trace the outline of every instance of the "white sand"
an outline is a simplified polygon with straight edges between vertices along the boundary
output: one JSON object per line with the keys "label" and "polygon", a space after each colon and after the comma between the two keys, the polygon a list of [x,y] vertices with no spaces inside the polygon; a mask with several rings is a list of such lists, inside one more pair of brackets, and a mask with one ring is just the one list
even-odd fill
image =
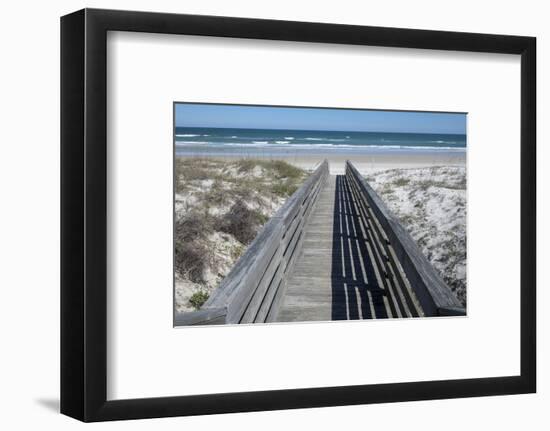
{"label": "white sand", "polygon": [[[343,174],[345,170],[345,163],[348,158],[361,173],[366,173],[397,168],[413,168],[437,166],[466,166],[466,152],[462,151],[420,150],[410,151],[389,151],[376,151],[365,153],[348,155],[327,151],[323,153],[313,154],[307,156],[294,154],[281,154],[275,159],[280,159],[306,170],[312,170],[326,159],[329,161],[331,174]],[[243,158],[242,155],[229,155],[215,157],[221,160],[234,160]],[[254,158],[274,159],[274,158],[257,153]]]}
{"label": "white sand", "polygon": [[[425,152],[418,154],[388,154],[358,155],[353,157],[338,155],[324,156],[329,161],[330,173],[336,175],[345,173],[345,166],[346,160],[350,160],[360,173],[366,174],[378,171],[393,169],[403,169],[438,166],[465,166],[466,160],[465,153],[460,152],[452,153]],[[303,158],[297,158],[287,161],[303,169],[312,170],[322,162],[322,158],[311,160]]]}
{"label": "white sand", "polygon": [[424,254],[440,274],[462,303],[466,304],[466,169],[463,165],[426,168],[396,169],[371,173],[365,177],[369,183],[381,197],[388,207],[408,231],[417,243]]}

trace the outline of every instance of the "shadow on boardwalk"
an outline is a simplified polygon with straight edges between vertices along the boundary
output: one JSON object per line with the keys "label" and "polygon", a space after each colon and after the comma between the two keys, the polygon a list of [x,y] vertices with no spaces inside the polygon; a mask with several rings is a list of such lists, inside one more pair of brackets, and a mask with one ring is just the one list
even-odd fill
{"label": "shadow on boardwalk", "polygon": [[389,304],[379,283],[380,276],[373,265],[365,238],[367,226],[359,212],[360,211],[343,174],[336,177],[333,235],[332,268],[331,278],[332,292],[332,320],[346,320],[380,318],[388,318],[387,308]]}

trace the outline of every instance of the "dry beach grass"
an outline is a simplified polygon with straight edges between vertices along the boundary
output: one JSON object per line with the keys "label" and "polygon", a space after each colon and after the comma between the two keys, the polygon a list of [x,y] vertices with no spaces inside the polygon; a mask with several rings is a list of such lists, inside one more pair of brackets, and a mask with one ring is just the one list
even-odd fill
{"label": "dry beach grass", "polygon": [[181,312],[199,308],[230,270],[235,262],[242,254],[264,224],[299,186],[307,175],[306,171],[279,160],[244,159],[228,161],[205,158],[177,158],[175,168],[175,280],[176,311]]}

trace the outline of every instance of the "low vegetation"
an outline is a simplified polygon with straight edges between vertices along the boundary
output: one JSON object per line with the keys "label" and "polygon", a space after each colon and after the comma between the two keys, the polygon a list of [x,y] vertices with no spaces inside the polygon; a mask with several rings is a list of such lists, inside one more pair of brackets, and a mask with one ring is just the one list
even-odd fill
{"label": "low vegetation", "polygon": [[191,295],[191,296],[189,300],[189,304],[195,309],[198,310],[205,303],[209,296],[208,293],[202,290],[200,290]]}
{"label": "low vegetation", "polygon": [[228,212],[223,215],[220,219],[220,230],[234,236],[237,240],[243,244],[248,244],[253,240],[257,233],[258,227],[263,225],[267,220],[269,218],[258,209],[250,209],[243,200],[239,199],[231,207]]}
{"label": "low vegetation", "polygon": [[200,308],[256,236],[261,228],[291,194],[296,191],[307,175],[305,171],[283,161],[273,160],[244,159],[233,161],[225,161],[201,158],[177,158],[175,166],[175,224],[174,235],[175,249],[176,307],[179,312]]}

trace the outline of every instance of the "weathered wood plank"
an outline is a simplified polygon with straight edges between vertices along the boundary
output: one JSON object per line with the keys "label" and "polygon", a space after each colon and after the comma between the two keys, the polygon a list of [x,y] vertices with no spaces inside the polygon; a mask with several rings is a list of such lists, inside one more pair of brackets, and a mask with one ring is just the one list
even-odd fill
{"label": "weathered wood plank", "polygon": [[296,222],[296,226],[289,229],[286,235],[291,237],[285,249],[280,268],[283,272],[275,277],[266,294],[256,317],[256,322],[267,321],[271,312],[272,316],[280,305],[280,300],[286,286],[286,279],[288,275],[292,270],[295,262],[302,248],[303,240],[303,229],[310,220],[312,208],[314,208],[320,192],[325,182],[328,175],[328,163],[325,163],[326,168],[312,189],[308,197],[302,206],[302,212]]}
{"label": "weathered wood plank", "polygon": [[276,297],[279,290],[285,282],[285,271],[286,265],[284,261],[281,261],[280,266],[271,281],[269,290],[266,293],[260,306],[255,318],[255,323],[261,323],[266,322],[267,317],[272,306],[278,306],[273,303],[275,297]]}
{"label": "weathered wood plank", "polygon": [[268,299],[272,297],[271,304],[267,307],[268,303],[262,306],[261,317],[265,316],[266,322],[271,322],[275,321],[277,315],[286,291],[288,277],[295,267],[296,262],[302,253],[305,236],[304,231],[305,226],[311,224],[311,214],[318,204],[321,195],[321,191],[324,187],[328,176],[328,163],[327,170],[322,178],[318,183],[317,188],[312,199],[309,203],[300,226],[300,230],[295,235],[295,244],[291,244],[289,248],[290,253],[286,253],[284,258],[287,262],[285,269],[285,273],[276,289],[278,290],[270,294]]}
{"label": "weathered wood plank", "polygon": [[207,309],[183,313],[176,313],[174,317],[174,326],[195,325],[210,325],[225,324],[227,311],[225,308],[209,308]]}
{"label": "weathered wood plank", "polygon": [[[295,260],[292,272],[287,279],[284,294],[278,296],[281,304],[278,314],[270,313],[270,321],[283,321],[330,320],[331,312],[331,288],[330,277],[332,257],[332,230],[335,194],[335,176],[330,176],[320,191],[307,226],[304,226],[303,241],[299,255],[292,256]],[[317,295],[318,291],[317,286],[320,280],[324,283],[325,297]],[[301,305],[297,309],[295,304],[298,299]],[[308,285],[307,292],[303,289],[303,285]]]}
{"label": "weathered wood plank", "polygon": [[251,323],[255,321],[257,313],[264,298],[272,283],[272,281],[276,274],[281,272],[281,266],[284,266],[284,262],[282,262],[283,246],[279,244],[276,251],[267,267],[264,271],[255,290],[251,299],[247,305],[243,304],[244,310],[243,315],[239,323]]}
{"label": "weathered wood plank", "polygon": [[345,180],[350,188],[351,196],[351,200],[354,204],[354,208],[369,225],[369,232],[373,233],[376,237],[376,246],[379,252],[380,259],[379,264],[385,272],[386,276],[384,280],[384,284],[389,290],[392,301],[393,309],[398,317],[414,317],[410,310],[400,282],[401,280],[396,274],[394,270],[394,266],[390,256],[388,248],[389,246],[385,240],[385,236],[379,222],[371,212],[371,208],[366,208],[364,201],[357,193],[356,188],[349,178]]}

